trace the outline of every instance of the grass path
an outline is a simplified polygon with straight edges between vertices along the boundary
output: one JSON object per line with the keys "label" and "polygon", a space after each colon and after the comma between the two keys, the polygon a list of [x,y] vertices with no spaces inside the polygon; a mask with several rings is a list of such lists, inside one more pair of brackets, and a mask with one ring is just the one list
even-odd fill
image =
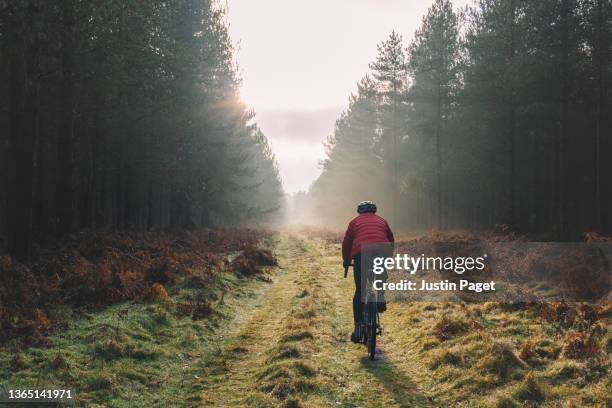
{"label": "grass path", "polygon": [[[530,406],[536,407],[612,406],[610,366],[610,330],[602,342],[600,358],[590,361],[566,359],[562,353],[567,332],[522,309],[514,310],[495,303],[473,304],[438,302],[391,303],[382,317],[383,334],[378,343],[380,353],[373,363],[367,357],[365,347],[353,344],[348,340],[352,325],[352,295],[354,288],[353,279],[342,279],[339,245],[305,233],[283,232],[275,248],[281,268],[273,273],[274,279],[257,309],[246,310],[242,323],[220,346],[219,353],[209,357],[201,395],[201,406],[241,407],[453,407],[495,408]],[[462,329],[443,340],[436,335],[441,324],[454,325]],[[526,362],[517,356],[524,344],[529,344],[535,354]],[[597,327],[605,333],[610,321],[604,318]]]}
{"label": "grass path", "polygon": [[[400,370],[388,356],[382,353],[378,361],[370,362],[367,358],[365,348],[351,343],[348,339],[352,324],[351,302],[353,287],[352,279],[342,279],[342,272],[339,266],[339,248],[320,239],[309,238],[302,234],[284,233],[276,249],[281,269],[260,307],[253,311],[244,311],[248,316],[232,336],[228,336],[215,354],[207,356],[207,367],[203,382],[202,406],[288,406],[395,407],[434,406],[412,380],[410,373]],[[380,346],[384,350],[386,341],[383,336]]]}

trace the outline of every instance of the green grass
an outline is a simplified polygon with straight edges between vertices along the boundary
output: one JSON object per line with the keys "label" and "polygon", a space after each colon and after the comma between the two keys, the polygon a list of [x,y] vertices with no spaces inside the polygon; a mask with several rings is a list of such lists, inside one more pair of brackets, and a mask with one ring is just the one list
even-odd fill
{"label": "green grass", "polygon": [[[528,404],[539,406],[557,407],[571,400],[575,406],[610,406],[612,402],[609,391],[611,386],[610,358],[605,349],[610,333],[599,341],[602,351],[598,358],[581,360],[564,358],[561,354],[564,340],[568,330],[561,330],[531,314],[521,310],[510,310],[494,303],[483,305],[474,304],[463,306],[426,303],[397,303],[391,305],[382,322],[391,338],[387,338],[393,345],[387,348],[389,359],[394,361],[398,370],[413,373],[414,379],[428,389],[434,390],[431,395],[441,407],[459,401],[466,401],[470,407],[519,407]],[[519,356],[521,347],[527,343],[531,345],[534,354],[524,362]],[[441,327],[448,329],[442,332],[449,334],[440,337]],[[410,318],[415,315],[423,316],[417,321]],[[480,324],[470,327],[469,321],[475,321]],[[604,321],[604,327],[610,324]]]}
{"label": "green grass", "polygon": [[[25,388],[74,388],[79,402],[121,407],[180,406],[191,406],[199,400],[203,386],[201,380],[216,347],[218,334],[229,328],[233,316],[239,312],[238,306],[254,305],[262,299],[255,295],[267,289],[268,284],[254,279],[241,279],[227,272],[205,286],[185,282],[171,289],[169,302],[120,303],[101,311],[74,318],[66,330],[58,330],[49,339],[49,348],[23,348],[16,343],[0,349],[0,387]],[[213,307],[206,318],[195,319],[180,312],[182,303],[197,304],[199,298],[212,299]],[[222,366],[222,355],[215,362],[219,370]],[[246,351],[235,348],[229,353],[241,353]],[[230,294],[225,296],[222,304],[218,302],[224,292]]]}
{"label": "green grass", "polygon": [[[607,331],[598,341],[602,351],[597,359],[583,360],[564,358],[563,347],[565,337],[572,328],[559,328],[526,311],[491,302],[483,304],[459,304],[447,302],[392,303],[382,318],[384,332],[378,344],[383,352],[377,361],[369,361],[364,347],[347,341],[352,327],[351,301],[354,282],[342,278],[338,246],[317,238],[298,233],[283,233],[275,248],[280,266],[262,279],[223,274],[212,282],[187,281],[171,289],[169,302],[122,303],[94,313],[60,312],[74,318],[67,328],[50,337],[50,347],[23,349],[14,344],[0,350],[0,386],[37,388],[74,387],[80,400],[92,406],[135,407],[168,406],[299,407],[448,407],[461,400],[466,407],[508,408],[530,406],[554,407],[563,406],[599,407],[612,405],[609,349],[611,337],[608,320],[600,323]],[[530,355],[521,359],[521,349],[529,345]]]}

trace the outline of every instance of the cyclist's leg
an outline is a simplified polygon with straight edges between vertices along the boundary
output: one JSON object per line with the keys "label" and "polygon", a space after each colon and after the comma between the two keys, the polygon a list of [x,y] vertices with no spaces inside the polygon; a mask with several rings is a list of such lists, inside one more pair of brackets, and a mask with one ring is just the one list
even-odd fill
{"label": "cyclist's leg", "polygon": [[[377,303],[377,309],[379,313],[382,313],[386,311],[385,291],[384,290],[380,290],[379,292],[378,290]],[[377,277],[384,282],[387,282],[388,278],[388,272],[386,269],[382,274]],[[390,255],[389,254],[383,251],[383,252],[378,253],[374,256],[386,257]]]}
{"label": "cyclist's leg", "polygon": [[354,342],[358,342],[361,340],[356,337],[362,316],[361,286],[361,257],[359,253],[354,259],[354,269],[353,267],[354,275],[355,291],[353,299],[353,308],[354,326],[354,330],[351,339]]}

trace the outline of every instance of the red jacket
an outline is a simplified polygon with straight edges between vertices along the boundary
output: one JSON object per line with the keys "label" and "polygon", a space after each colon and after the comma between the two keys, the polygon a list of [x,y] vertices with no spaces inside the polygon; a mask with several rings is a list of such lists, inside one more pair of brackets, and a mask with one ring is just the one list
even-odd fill
{"label": "red jacket", "polygon": [[363,213],[352,219],[349,224],[343,240],[342,253],[344,262],[347,263],[354,257],[361,252],[361,245],[371,243],[381,243],[394,242],[394,236],[386,220],[383,218],[373,213]]}

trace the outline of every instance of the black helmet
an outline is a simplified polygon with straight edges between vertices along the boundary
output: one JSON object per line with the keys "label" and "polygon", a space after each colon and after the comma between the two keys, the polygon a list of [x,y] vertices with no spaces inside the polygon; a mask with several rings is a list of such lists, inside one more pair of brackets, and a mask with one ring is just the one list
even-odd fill
{"label": "black helmet", "polygon": [[364,201],[358,204],[357,211],[359,214],[366,213],[376,213],[377,209],[376,204],[371,201]]}

